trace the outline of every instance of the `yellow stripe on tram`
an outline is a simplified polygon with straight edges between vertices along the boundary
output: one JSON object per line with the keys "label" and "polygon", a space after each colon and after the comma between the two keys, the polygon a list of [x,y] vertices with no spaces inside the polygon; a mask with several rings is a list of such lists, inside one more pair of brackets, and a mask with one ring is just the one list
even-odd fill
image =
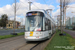
{"label": "yellow stripe on tram", "polygon": [[31,31],[30,34],[30,36],[33,36],[33,31]]}

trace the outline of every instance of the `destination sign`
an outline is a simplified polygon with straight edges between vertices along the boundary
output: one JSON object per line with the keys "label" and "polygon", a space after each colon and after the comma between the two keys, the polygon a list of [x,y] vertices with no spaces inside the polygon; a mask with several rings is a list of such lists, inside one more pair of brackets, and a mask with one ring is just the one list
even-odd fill
{"label": "destination sign", "polygon": [[25,15],[28,16],[42,16],[44,14],[40,12],[29,12]]}

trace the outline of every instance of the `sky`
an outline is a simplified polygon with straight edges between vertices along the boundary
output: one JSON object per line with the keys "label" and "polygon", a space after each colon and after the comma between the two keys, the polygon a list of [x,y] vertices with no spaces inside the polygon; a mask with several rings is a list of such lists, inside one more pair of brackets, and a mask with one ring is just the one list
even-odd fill
{"label": "sky", "polygon": [[[59,4],[60,0],[16,0],[17,2],[17,13],[16,20],[22,22],[23,26],[25,23],[25,18],[26,12],[27,12],[29,8],[28,9],[29,5],[28,2],[31,1],[32,3],[31,8],[32,10],[37,9],[46,9],[44,10],[48,9],[52,9],[53,10],[52,15],[52,19],[53,17],[55,21],[56,19],[56,18],[60,13],[60,6],[59,8],[60,2]],[[0,0],[0,16],[3,14],[7,14],[9,18],[9,20],[13,20],[14,18],[14,4],[15,0]],[[75,8],[67,8],[66,13],[67,11],[67,17],[71,17],[75,16],[75,14],[70,12],[75,12]],[[70,7],[75,7],[75,0],[71,0],[71,2],[69,4]],[[23,19],[23,23],[22,21]]]}

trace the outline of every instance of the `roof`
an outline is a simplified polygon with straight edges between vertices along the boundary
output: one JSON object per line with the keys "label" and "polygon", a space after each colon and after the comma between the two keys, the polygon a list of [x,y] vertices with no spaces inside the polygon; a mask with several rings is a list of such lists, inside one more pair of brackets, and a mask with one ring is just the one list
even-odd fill
{"label": "roof", "polygon": [[36,10],[30,10],[26,12],[36,11],[39,11],[44,12],[46,10],[42,9],[38,9]]}
{"label": "roof", "polygon": [[26,12],[38,11],[43,12],[46,16],[46,17],[52,21],[54,24],[55,22],[51,16],[45,11],[47,10],[42,9],[39,9],[35,10],[30,10]]}

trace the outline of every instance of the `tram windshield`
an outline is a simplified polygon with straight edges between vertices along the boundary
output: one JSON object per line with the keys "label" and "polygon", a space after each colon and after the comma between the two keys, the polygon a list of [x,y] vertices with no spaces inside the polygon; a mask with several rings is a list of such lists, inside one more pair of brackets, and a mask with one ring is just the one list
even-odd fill
{"label": "tram windshield", "polygon": [[32,13],[33,12],[29,13],[28,13],[26,17],[25,27],[25,31],[41,31],[43,26],[42,27],[43,22],[43,18],[42,20],[43,16],[39,14],[42,14],[37,12],[35,13],[36,12]]}

